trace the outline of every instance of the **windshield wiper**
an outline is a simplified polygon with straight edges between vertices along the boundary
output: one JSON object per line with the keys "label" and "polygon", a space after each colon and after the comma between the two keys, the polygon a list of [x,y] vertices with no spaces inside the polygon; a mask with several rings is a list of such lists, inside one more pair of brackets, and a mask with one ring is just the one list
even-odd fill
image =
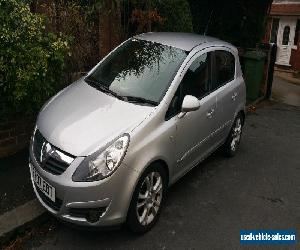
{"label": "windshield wiper", "polygon": [[100,82],[88,78],[83,79],[89,84],[99,90],[106,93],[110,94],[115,97],[121,100],[136,103],[140,103],[149,104],[153,106],[157,106],[158,104],[158,102],[157,102],[140,97],[132,96],[123,96],[119,95],[113,91],[110,90],[109,87],[108,87]]}
{"label": "windshield wiper", "polygon": [[141,97],[131,96],[122,96],[123,98],[129,102],[139,103],[143,103],[150,104],[154,106],[157,106],[158,104],[159,103],[151,100],[149,100]]}
{"label": "windshield wiper", "polygon": [[83,79],[89,84],[99,90],[103,92],[108,93],[115,97],[119,99],[124,100],[124,98],[113,91],[110,90],[109,87],[105,86],[105,85],[100,83],[100,82],[87,78]]}

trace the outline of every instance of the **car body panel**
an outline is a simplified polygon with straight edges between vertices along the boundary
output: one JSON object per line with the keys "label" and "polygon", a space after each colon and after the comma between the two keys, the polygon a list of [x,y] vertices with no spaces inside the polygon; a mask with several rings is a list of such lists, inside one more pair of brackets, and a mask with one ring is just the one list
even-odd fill
{"label": "car body panel", "polygon": [[61,92],[44,107],[41,111],[37,121],[37,125],[44,136],[50,143],[64,151],[76,156],[86,156],[96,151],[99,145],[103,145],[112,140],[125,131],[129,131],[142,121],[155,108],[147,106],[137,105],[123,101],[97,90],[86,83],[81,79],[70,87]]}

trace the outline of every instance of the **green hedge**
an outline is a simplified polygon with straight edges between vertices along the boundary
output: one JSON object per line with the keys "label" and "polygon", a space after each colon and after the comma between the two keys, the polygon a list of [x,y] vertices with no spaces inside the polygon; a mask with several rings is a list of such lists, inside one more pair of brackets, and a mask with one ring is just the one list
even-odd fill
{"label": "green hedge", "polygon": [[45,20],[43,16],[31,13],[28,5],[21,1],[13,0],[0,0],[0,98],[1,107],[0,114],[1,118],[8,115],[18,113],[26,114],[36,112],[41,106],[46,99],[53,95],[59,86],[64,66],[64,60],[68,53],[69,49],[68,39],[62,36],[51,33],[47,33],[45,29]]}

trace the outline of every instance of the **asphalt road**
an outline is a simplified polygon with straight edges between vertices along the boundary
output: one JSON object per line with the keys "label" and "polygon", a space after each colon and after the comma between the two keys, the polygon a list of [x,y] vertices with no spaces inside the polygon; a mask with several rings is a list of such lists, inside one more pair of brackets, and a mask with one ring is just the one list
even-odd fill
{"label": "asphalt road", "polygon": [[[139,237],[132,234],[125,229],[109,231],[93,231],[72,228],[66,225],[56,222],[51,231],[42,236],[34,237],[21,245],[25,248],[54,249],[92,248],[103,249],[242,249],[248,248],[239,244],[239,230],[244,229],[296,229],[298,233],[298,243],[300,232],[300,108],[290,106],[282,104],[266,104],[249,115],[248,115],[241,144],[237,155],[233,158],[224,158],[220,152],[214,154],[184,177],[169,189],[167,201],[158,224],[148,233]],[[278,249],[277,246],[254,246],[248,249]],[[300,243],[296,245],[288,246],[281,246],[282,249],[300,249]]]}

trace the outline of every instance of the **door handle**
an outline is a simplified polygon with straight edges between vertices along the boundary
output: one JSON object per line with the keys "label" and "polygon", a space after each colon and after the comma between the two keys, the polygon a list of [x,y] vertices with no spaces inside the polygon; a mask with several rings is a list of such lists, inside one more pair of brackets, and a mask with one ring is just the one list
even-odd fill
{"label": "door handle", "polygon": [[208,112],[207,112],[206,116],[208,117],[206,118],[210,118],[209,119],[213,117],[213,114],[215,110],[213,108]]}
{"label": "door handle", "polygon": [[231,97],[234,102],[237,96],[237,92],[234,92],[232,96]]}

